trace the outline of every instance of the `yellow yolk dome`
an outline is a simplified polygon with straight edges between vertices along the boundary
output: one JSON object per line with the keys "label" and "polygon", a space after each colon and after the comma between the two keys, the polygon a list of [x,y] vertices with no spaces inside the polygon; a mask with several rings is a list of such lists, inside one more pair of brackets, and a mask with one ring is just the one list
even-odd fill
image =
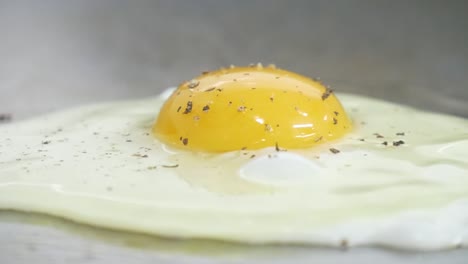
{"label": "yellow yolk dome", "polygon": [[273,66],[263,67],[259,65],[245,67],[234,67],[204,73],[200,76],[179,86],[164,104],[153,128],[154,134],[166,144],[203,152],[224,152],[245,149],[258,149],[267,147],[292,148],[306,148],[341,137],[353,126],[340,103],[331,90],[318,81]]}

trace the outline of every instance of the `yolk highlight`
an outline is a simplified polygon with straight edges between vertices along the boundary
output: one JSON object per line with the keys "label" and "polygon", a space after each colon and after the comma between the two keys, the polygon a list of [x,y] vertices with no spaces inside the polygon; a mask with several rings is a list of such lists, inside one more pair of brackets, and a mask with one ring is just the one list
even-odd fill
{"label": "yolk highlight", "polygon": [[224,152],[245,149],[258,149],[267,147],[292,148],[307,148],[329,140],[337,139],[350,130],[352,125],[343,108],[333,92],[318,81],[272,66],[264,67],[258,65],[246,67],[233,67],[205,73],[195,79],[181,84],[165,103],[152,129],[156,136],[167,144],[192,150],[208,152]]}

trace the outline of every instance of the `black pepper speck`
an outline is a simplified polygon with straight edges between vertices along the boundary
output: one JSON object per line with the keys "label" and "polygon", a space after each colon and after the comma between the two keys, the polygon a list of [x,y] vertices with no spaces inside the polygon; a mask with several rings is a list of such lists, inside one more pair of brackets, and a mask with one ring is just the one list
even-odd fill
{"label": "black pepper speck", "polygon": [[329,149],[330,151],[331,152],[334,154],[336,154],[340,153],[340,150],[339,150],[335,148],[331,148]]}
{"label": "black pepper speck", "polygon": [[183,113],[183,114],[187,114],[191,112],[192,110],[193,105],[192,101],[188,101],[187,104],[186,108]]}

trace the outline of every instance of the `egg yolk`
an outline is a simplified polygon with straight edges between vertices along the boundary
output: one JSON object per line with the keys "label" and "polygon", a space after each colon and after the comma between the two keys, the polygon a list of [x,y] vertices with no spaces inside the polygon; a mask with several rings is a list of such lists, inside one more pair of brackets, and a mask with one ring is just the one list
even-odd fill
{"label": "egg yolk", "polygon": [[272,66],[264,67],[259,64],[254,66],[242,67],[233,67],[204,73],[199,77],[181,84],[164,104],[153,127],[154,134],[166,144],[203,152],[225,152],[244,149],[257,149],[274,146],[278,149],[299,148],[306,148],[341,137],[353,126],[340,103],[331,90],[318,81]]}

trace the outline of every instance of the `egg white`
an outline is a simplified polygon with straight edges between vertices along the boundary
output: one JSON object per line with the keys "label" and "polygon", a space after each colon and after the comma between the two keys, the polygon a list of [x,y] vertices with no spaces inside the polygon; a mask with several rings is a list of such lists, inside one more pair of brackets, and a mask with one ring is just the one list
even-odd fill
{"label": "egg white", "polygon": [[[0,208],[47,213],[98,226],[176,237],[217,239],[254,243],[301,243],[336,246],[378,245],[410,249],[432,250],[468,246],[468,121],[460,118],[424,112],[399,105],[349,94],[338,95],[354,124],[354,131],[343,138],[311,149],[279,151],[271,148],[255,151],[242,151],[223,154],[197,154],[166,147],[150,134],[151,127],[162,104],[172,91],[168,90],[160,96],[148,99],[86,106],[25,121],[0,126]],[[392,144],[401,140],[405,142],[397,147]],[[340,153],[331,153],[330,148],[338,149]]]}

